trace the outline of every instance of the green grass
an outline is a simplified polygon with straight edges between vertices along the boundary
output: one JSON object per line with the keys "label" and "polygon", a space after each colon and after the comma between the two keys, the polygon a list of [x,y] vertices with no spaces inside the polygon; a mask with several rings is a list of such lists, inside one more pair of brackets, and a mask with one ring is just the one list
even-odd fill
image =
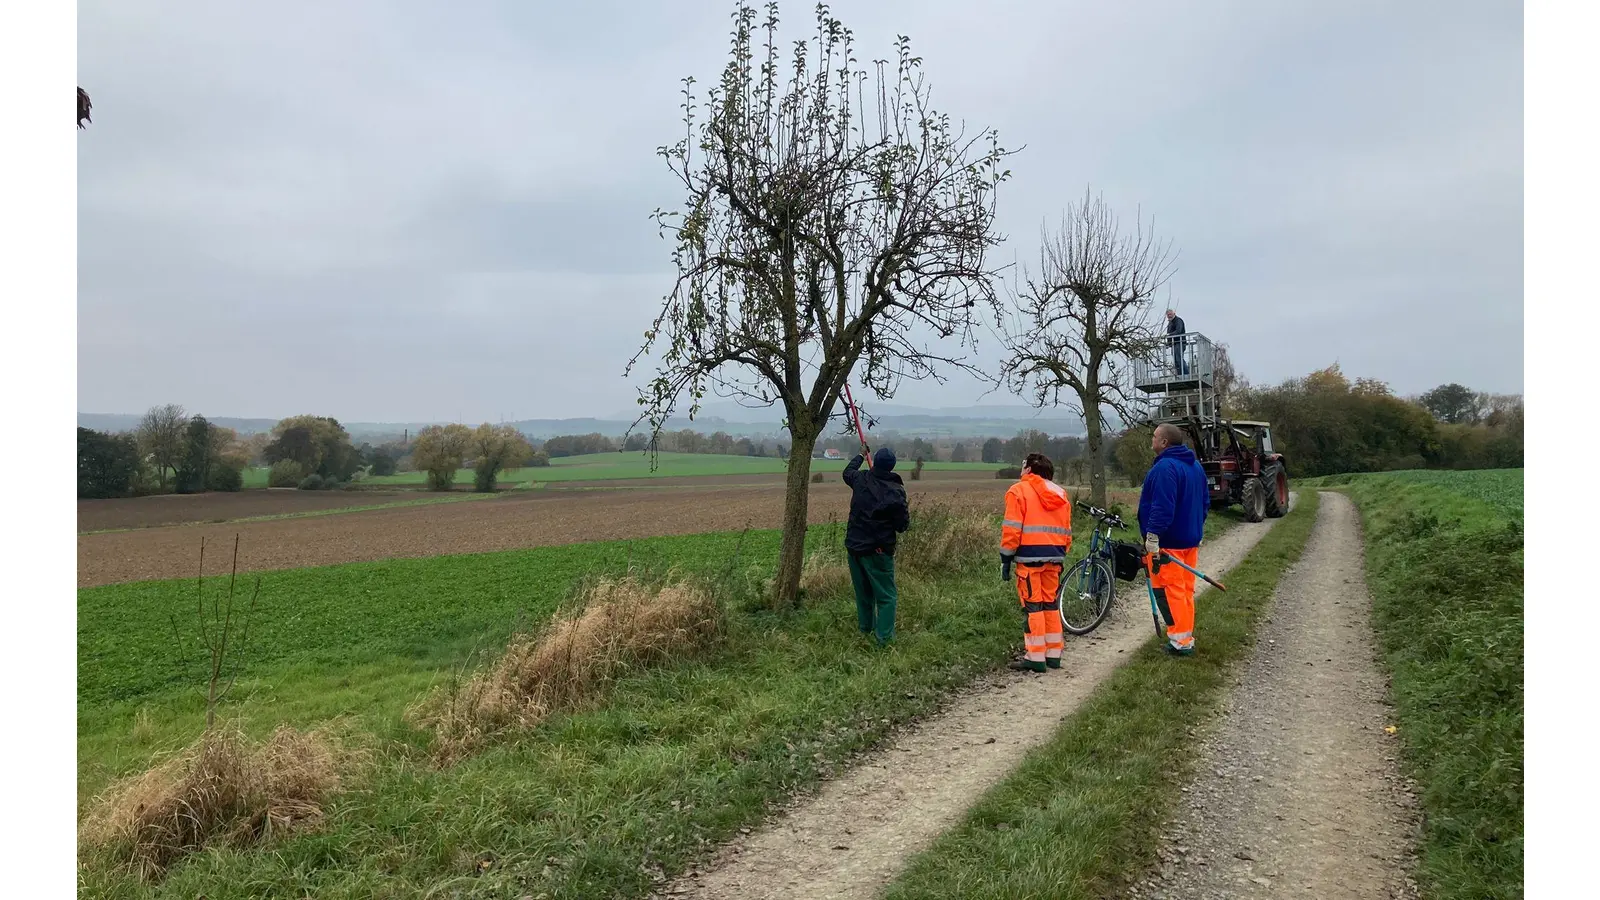
{"label": "green grass", "polygon": [[[558,717],[451,769],[433,769],[422,737],[401,719],[406,707],[466,659],[472,647],[497,648],[511,632],[520,609],[536,621],[548,615],[584,574],[626,565],[630,546],[611,543],[267,573],[249,647],[249,672],[224,712],[259,736],[280,722],[308,727],[338,718],[375,751],[374,761],[358,786],[331,806],[326,829],[249,851],[213,849],[180,864],[163,885],[137,885],[90,866],[82,878],[86,895],[125,897],[367,897],[468,894],[475,896],[641,897],[652,888],[648,867],[678,872],[708,846],[759,820],[770,804],[814,783],[899,725],[933,710],[944,695],[1004,661],[1019,642],[1015,596],[990,562],[931,582],[902,576],[897,642],[890,652],[873,652],[855,631],[853,603],[846,594],[812,599],[796,614],[776,615],[763,610],[736,578],[723,597],[734,611],[727,647],[711,658],[626,676],[603,708]],[[79,594],[79,804],[108,782],[193,739],[203,719],[198,660],[180,668],[172,649],[170,616],[192,635],[193,583],[151,582],[81,590]],[[717,534],[633,542],[634,563],[712,573],[726,570],[740,536]],[[770,571],[777,547],[777,532],[751,532],[742,539],[742,563]],[[814,540],[836,544],[838,532],[820,526]],[[1213,533],[1232,523],[1227,517],[1212,517]]]}
{"label": "green grass", "polygon": [[[1426,498],[1423,502],[1428,505],[1437,505],[1437,500],[1443,493],[1490,505],[1497,515],[1504,517],[1521,517],[1523,513],[1524,482],[1523,469],[1500,469],[1496,470],[1411,470],[1380,474],[1327,476],[1313,481],[1326,486],[1340,486],[1380,477],[1395,485],[1404,486],[1413,496]],[[1418,485],[1437,490],[1419,492],[1414,490]]]}
{"label": "green grass", "polygon": [[1029,754],[1019,769],[987,794],[958,825],[916,858],[885,895],[889,898],[1096,898],[1117,895],[1155,859],[1160,825],[1192,770],[1190,726],[1215,707],[1225,688],[1228,669],[1251,649],[1255,625],[1283,573],[1302,551],[1316,517],[1317,495],[1301,490],[1296,508],[1266,535],[1243,563],[1227,573],[1227,594],[1209,593],[1197,612],[1198,655],[1178,662],[1163,656],[1153,636],[1131,661],[1116,671],[1047,743]]}
{"label": "green grass", "polygon": [[1521,470],[1376,474],[1337,478],[1361,510],[1365,529],[1367,572],[1374,599],[1374,619],[1389,670],[1407,770],[1420,785],[1425,821],[1419,878],[1432,898],[1520,898],[1523,893],[1523,551]]}
{"label": "green grass", "polygon": [[[704,454],[660,453],[657,468],[652,472],[650,456],[635,452],[592,454],[552,459],[549,467],[530,467],[502,472],[498,480],[502,483],[624,480],[672,477],[781,474],[786,471],[784,461],[776,458]],[[394,475],[366,478],[362,485],[413,485],[425,482],[425,473],[408,472]],[[958,471],[991,472],[1001,467],[997,464],[932,462],[925,465],[926,471]],[[813,472],[837,473],[843,469],[846,461],[813,459],[811,468]],[[456,476],[456,484],[472,484],[473,472],[464,468]],[[910,463],[903,461],[896,470],[909,480]]]}

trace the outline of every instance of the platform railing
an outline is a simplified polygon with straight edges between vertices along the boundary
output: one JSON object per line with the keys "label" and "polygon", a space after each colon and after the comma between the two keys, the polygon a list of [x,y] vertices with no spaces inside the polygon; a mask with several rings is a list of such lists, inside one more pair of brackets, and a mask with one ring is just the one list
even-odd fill
{"label": "platform railing", "polygon": [[1183,334],[1164,336],[1161,347],[1147,356],[1133,360],[1133,379],[1135,386],[1146,393],[1167,392],[1170,386],[1199,382],[1209,385],[1213,383],[1215,368],[1215,356],[1213,343],[1204,334],[1192,332]]}

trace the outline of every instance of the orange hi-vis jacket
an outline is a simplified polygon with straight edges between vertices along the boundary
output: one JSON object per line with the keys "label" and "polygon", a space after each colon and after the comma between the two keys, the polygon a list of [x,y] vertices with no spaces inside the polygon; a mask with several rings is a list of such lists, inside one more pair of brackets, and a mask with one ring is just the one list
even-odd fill
{"label": "orange hi-vis jacket", "polygon": [[1064,564],[1071,545],[1071,504],[1063,487],[1030,472],[1009,488],[1006,494],[1001,546],[1002,556],[1012,558],[1017,565]]}

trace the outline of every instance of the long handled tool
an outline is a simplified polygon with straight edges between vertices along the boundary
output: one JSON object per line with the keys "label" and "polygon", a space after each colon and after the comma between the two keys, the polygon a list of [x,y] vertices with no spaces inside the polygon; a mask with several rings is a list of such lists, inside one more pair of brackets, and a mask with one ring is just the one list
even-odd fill
{"label": "long handled tool", "polygon": [[[1170,624],[1159,609],[1153,586],[1153,566],[1147,561],[1146,570],[1146,585],[1156,631],[1158,637],[1165,637],[1165,627]],[[1160,554],[1163,564],[1175,564],[1193,574],[1219,590],[1225,592],[1226,586],[1162,550]]]}
{"label": "long handled tool", "polygon": [[1202,572],[1186,564],[1163,550],[1161,554],[1164,563],[1172,563],[1177,565],[1221,591],[1226,592],[1226,586]]}
{"label": "long handled tool", "polygon": [[858,407],[855,405],[849,385],[845,383],[844,388],[846,403],[861,444],[864,464],[870,469],[872,464],[869,450],[861,424]]}

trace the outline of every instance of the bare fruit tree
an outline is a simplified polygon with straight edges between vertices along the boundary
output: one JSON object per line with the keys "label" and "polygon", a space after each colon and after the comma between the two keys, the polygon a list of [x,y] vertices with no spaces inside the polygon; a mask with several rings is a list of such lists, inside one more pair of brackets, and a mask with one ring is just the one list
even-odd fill
{"label": "bare fruit tree", "polygon": [[1069,407],[1074,407],[1084,416],[1092,503],[1103,507],[1106,502],[1106,462],[1102,448],[1107,407],[1126,423],[1134,418],[1128,362],[1158,350],[1164,343],[1153,322],[1153,297],[1172,275],[1175,261],[1169,244],[1156,241],[1151,230],[1140,223],[1128,234],[1101,198],[1086,194],[1082,203],[1070,206],[1057,233],[1043,232],[1038,275],[1024,277],[1024,288],[1012,299],[1009,315],[999,321],[1007,353],[998,380],[1019,396],[1031,394],[1035,406],[1060,405],[1064,389]]}
{"label": "bare fruit tree", "polygon": [[[627,371],[654,353],[658,374],[640,393],[641,417],[658,436],[687,394],[691,421],[708,391],[758,408],[782,404],[791,437],[781,551],[773,601],[780,609],[796,602],[807,516],[810,457],[848,379],[857,377],[881,399],[889,399],[904,378],[941,380],[942,366],[976,371],[969,361],[978,311],[996,306],[995,281],[985,255],[1000,239],[993,230],[995,193],[1008,174],[995,131],[968,133],[929,105],[929,90],[906,37],[897,39],[895,58],[859,68],[850,31],[819,5],[815,40],[797,42],[787,65],[780,54],[777,5],[769,2],[759,27],[755,10],[743,1],[737,5],[732,56],[718,84],[697,106],[692,77],[684,80],[685,137],[659,151],[688,194],[682,210],[655,214],[664,236],[672,236],[678,278]],[[932,340],[956,344],[935,351]]]}

